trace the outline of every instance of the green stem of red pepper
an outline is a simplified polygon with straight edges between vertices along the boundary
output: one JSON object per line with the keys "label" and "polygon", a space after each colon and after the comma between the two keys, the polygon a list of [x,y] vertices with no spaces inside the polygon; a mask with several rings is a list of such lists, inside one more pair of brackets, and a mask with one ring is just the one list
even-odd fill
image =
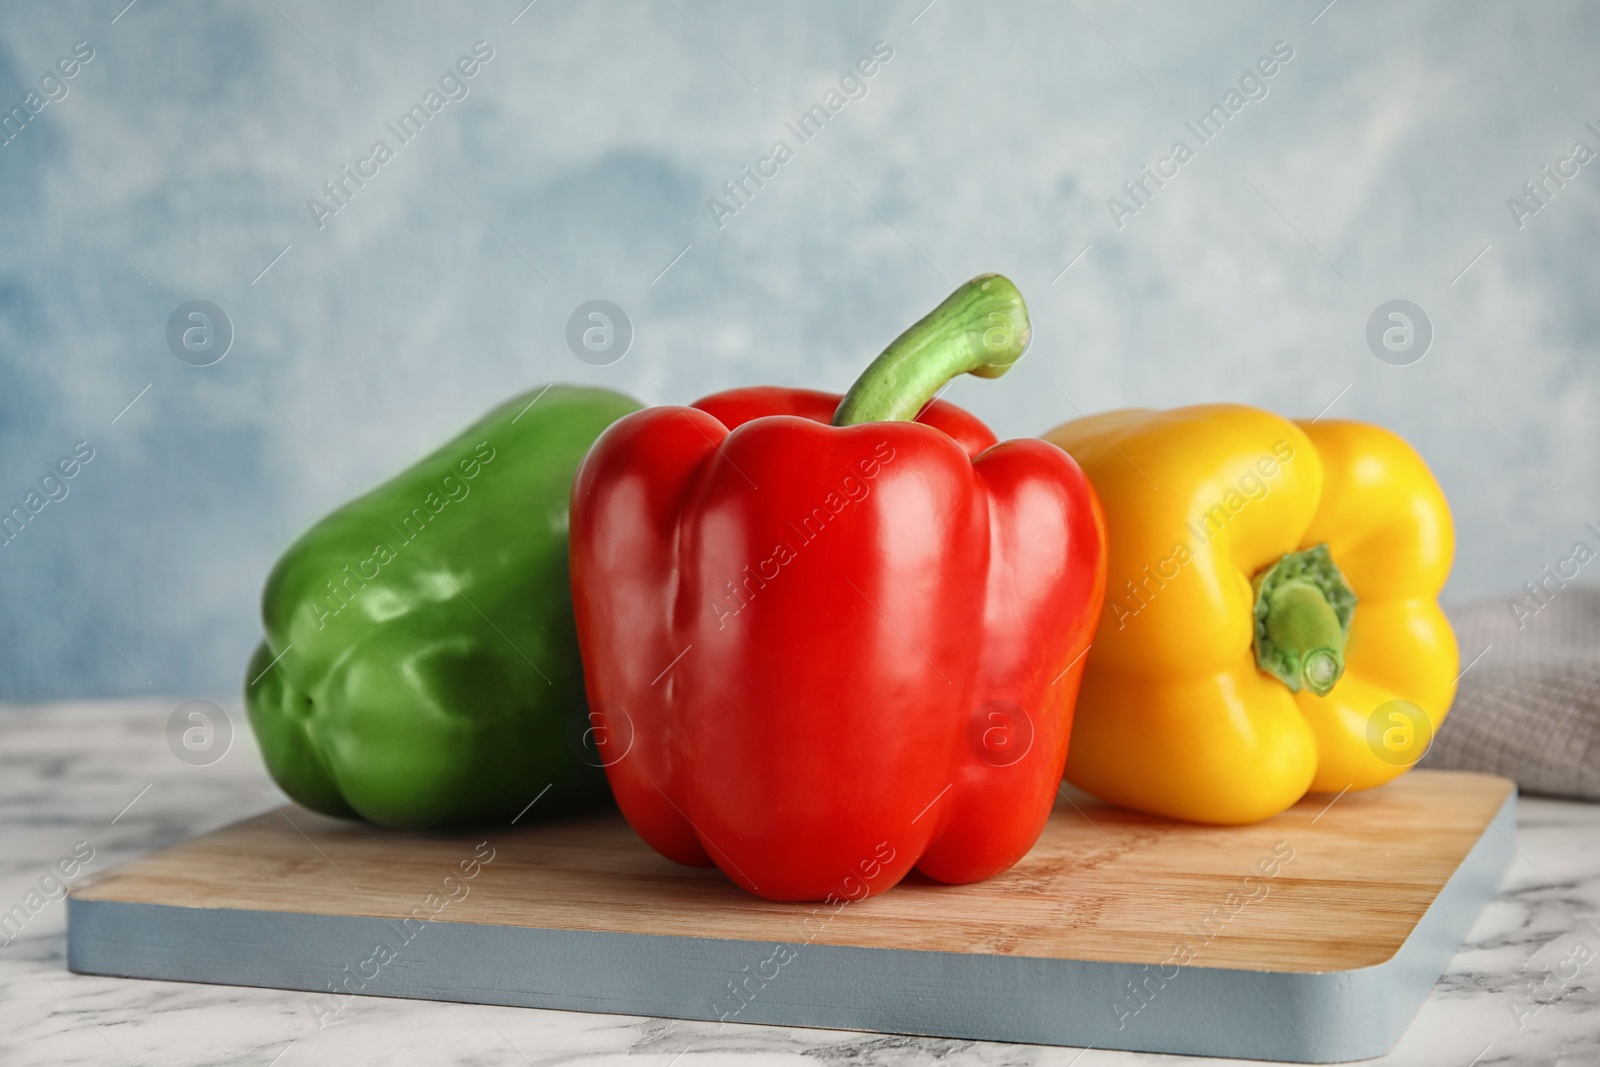
{"label": "green stem of red pepper", "polygon": [[897,337],[858,378],[837,408],[832,422],[835,427],[882,421],[912,421],[950,380],[963,372],[986,378],[999,377],[1022,356],[1032,336],[1025,304],[1015,285],[1002,275],[990,274],[978,276],[959,287],[940,305]]}

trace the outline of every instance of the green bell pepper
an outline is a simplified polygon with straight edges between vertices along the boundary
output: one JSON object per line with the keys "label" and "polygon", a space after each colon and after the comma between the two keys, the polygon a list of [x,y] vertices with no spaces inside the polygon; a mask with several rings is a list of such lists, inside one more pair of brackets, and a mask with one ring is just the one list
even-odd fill
{"label": "green bell pepper", "polygon": [[641,407],[628,397],[600,389],[553,385],[503,403],[431,455],[321,520],[291,546],[268,577],[263,596],[264,635],[246,674],[246,706],[268,769],[284,793],[311,810],[396,827],[423,828],[511,819],[550,786],[538,811],[552,814],[602,803],[609,793],[597,758],[582,759],[587,709],[568,581],[568,501],[575,469],[591,444],[611,422]]}

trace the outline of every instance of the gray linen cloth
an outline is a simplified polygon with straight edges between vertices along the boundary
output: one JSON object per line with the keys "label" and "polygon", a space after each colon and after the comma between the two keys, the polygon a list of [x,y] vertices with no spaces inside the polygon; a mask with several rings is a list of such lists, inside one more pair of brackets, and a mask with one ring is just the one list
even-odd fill
{"label": "gray linen cloth", "polygon": [[1537,600],[1530,597],[1479,602],[1449,611],[1460,647],[1464,672],[1453,707],[1419,766],[1495,773],[1515,779],[1522,792],[1600,801],[1600,589],[1566,586]]}

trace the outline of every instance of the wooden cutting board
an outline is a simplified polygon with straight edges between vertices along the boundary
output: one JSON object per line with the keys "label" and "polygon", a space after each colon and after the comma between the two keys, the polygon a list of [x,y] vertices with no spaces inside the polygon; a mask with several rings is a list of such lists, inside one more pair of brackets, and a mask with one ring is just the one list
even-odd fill
{"label": "wooden cutting board", "polygon": [[945,887],[915,875],[880,897],[830,906],[775,904],[746,895],[716,871],[679,867],[653,853],[614,812],[558,822],[447,835],[390,832],[283,808],[159,851],[80,883],[69,897],[69,967],[76,972],[308,990],[307,1011],[330,1020],[357,994],[1308,1062],[1335,1062],[1379,1056],[1397,1041],[1500,881],[1515,847],[1515,786],[1507,779],[1474,773],[1415,771],[1374,792],[1310,797],[1271,821],[1226,829],[1174,823],[1063,795],[1037,847],[1010,872],[978,885]]}

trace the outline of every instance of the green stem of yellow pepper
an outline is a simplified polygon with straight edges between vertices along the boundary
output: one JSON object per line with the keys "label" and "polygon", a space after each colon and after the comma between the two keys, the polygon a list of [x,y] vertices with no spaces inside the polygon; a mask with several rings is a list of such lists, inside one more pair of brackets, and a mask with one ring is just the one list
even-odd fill
{"label": "green stem of yellow pepper", "polygon": [[1255,578],[1255,644],[1258,666],[1284,683],[1293,692],[1305,688],[1320,696],[1328,694],[1344,671],[1344,650],[1357,598],[1332,561],[1326,544],[1299,552],[1289,552]]}
{"label": "green stem of yellow pepper", "polygon": [[914,420],[950,379],[963,372],[990,379],[1001,375],[1020,358],[1031,340],[1031,329],[1025,305],[1016,285],[1001,275],[980,275],[959,287],[934,310],[899,335],[857,379],[836,410],[832,425],[843,426],[870,422]]}

